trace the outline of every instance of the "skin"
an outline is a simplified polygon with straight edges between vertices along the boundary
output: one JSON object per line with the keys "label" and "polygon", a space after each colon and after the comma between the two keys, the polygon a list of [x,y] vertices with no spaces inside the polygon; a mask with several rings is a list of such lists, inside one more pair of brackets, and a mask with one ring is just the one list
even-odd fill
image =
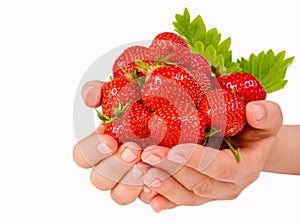
{"label": "skin", "polygon": [[[215,149],[194,144],[181,144],[170,149],[159,146],[149,147],[143,150],[133,143],[127,143],[118,148],[116,141],[111,137],[103,134],[103,125],[99,126],[98,130],[76,144],[73,151],[74,161],[82,168],[92,168],[91,175],[91,183],[100,190],[110,190],[112,199],[122,205],[129,204],[138,198],[144,202],[150,204],[153,210],[157,212],[179,206],[195,206],[216,200],[231,200],[236,198],[246,187],[257,179],[261,171],[291,174],[300,174],[300,126],[294,125],[290,126],[282,125],[282,113],[280,108],[276,103],[268,101],[256,101],[248,104],[246,108],[247,119],[248,123],[244,130],[233,139],[233,144],[240,146],[241,162],[237,162],[229,149],[219,150],[213,159],[204,166],[201,162],[205,154]],[[88,107],[99,107],[101,97],[98,93],[104,82],[90,81],[82,88],[82,97]],[[110,150],[98,150],[93,149],[100,142]],[[113,178],[104,174],[110,173],[109,168],[114,167]],[[87,161],[88,155],[93,155],[93,161]]]}

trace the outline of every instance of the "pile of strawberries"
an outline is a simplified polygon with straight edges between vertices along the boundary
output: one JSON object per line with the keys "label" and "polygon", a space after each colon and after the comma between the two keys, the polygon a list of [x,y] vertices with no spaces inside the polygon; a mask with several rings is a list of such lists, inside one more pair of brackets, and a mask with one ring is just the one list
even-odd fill
{"label": "pile of strawberries", "polygon": [[169,148],[181,143],[195,143],[204,145],[210,137],[223,138],[229,138],[239,133],[243,128],[246,122],[245,107],[247,102],[266,99],[266,92],[263,87],[253,75],[241,72],[223,76],[215,75],[206,59],[200,55],[190,51],[188,44],[181,36],[171,32],[162,32],[155,37],[149,47],[141,46],[133,46],[125,49],[115,62],[113,66],[113,76],[110,81],[105,83],[102,89],[102,112],[97,110],[98,116],[105,124],[105,134],[111,135],[121,144],[125,142],[135,142],[143,148],[152,145],[161,145]]}

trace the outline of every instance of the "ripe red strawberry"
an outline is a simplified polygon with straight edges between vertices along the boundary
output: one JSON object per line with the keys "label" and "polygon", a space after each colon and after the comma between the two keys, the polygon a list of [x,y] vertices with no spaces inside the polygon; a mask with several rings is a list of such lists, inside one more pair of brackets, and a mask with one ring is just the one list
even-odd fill
{"label": "ripe red strawberry", "polygon": [[173,103],[177,102],[182,101],[189,103],[192,105],[196,105],[198,95],[199,91],[197,88],[198,87],[195,81],[189,73],[183,68],[179,66],[169,66],[163,65],[156,68],[148,74],[143,87],[142,92],[142,98],[144,102],[149,108],[154,110],[161,107],[169,102]]}
{"label": "ripe red strawberry", "polygon": [[266,92],[265,90],[258,80],[251,74],[243,72],[238,72],[227,76],[222,76],[217,78],[219,82],[220,87],[226,89],[230,90],[234,90],[237,94],[239,96],[243,99],[245,103],[247,103],[251,101],[262,100],[266,99]]}
{"label": "ripe red strawberry", "polygon": [[149,136],[148,123],[149,116],[151,115],[151,110],[145,106],[142,102],[143,101],[139,101],[131,106],[130,111],[128,117],[128,121],[130,125],[130,127],[134,135],[135,134],[137,137],[142,138],[146,138]]}
{"label": "ripe red strawberry", "polygon": [[117,115],[115,117],[111,118],[102,114],[98,111],[98,116],[100,119],[105,121],[105,129],[103,133],[111,136],[115,138],[120,145],[126,142],[134,142],[142,147],[146,147],[155,143],[149,132],[148,123],[149,116],[151,115],[151,111],[145,105],[138,101],[131,106],[127,106],[121,107],[115,109]]}
{"label": "ripe red strawberry", "polygon": [[156,110],[152,114],[149,119],[149,127],[152,137],[157,141],[159,145],[171,148],[172,147],[178,144],[185,143],[199,143],[203,140],[206,124],[204,117],[200,112],[189,104],[182,102],[175,105],[170,103]]}
{"label": "ripe red strawberry", "polygon": [[147,57],[151,59],[164,58],[170,56],[168,59],[169,63],[170,62],[178,63],[180,65],[184,65],[185,66],[190,63],[189,60],[190,49],[186,41],[180,36],[174,33],[170,32],[164,32],[159,34],[153,39],[153,40],[149,48],[149,57]]}
{"label": "ripe red strawberry", "polygon": [[128,64],[136,61],[137,60],[142,60],[146,59],[149,50],[147,47],[143,46],[133,46],[126,48],[119,56],[115,61],[112,69],[113,71],[114,72],[120,68]]}
{"label": "ripe red strawberry", "polygon": [[200,102],[204,95],[206,91],[210,90],[212,87],[212,80],[210,79],[214,78],[211,76],[212,72],[211,66],[210,66],[208,62],[202,55],[192,52],[190,52],[190,63],[187,69],[188,69],[189,74],[194,78],[197,84],[199,92],[198,99],[196,103],[198,104]]}
{"label": "ripe red strawberry", "polygon": [[190,52],[190,63],[188,67],[187,67],[190,72],[198,71],[201,75],[204,75],[208,77],[211,77],[212,71],[211,67],[208,62],[202,55],[192,52]]}
{"label": "ripe red strawberry", "polygon": [[230,137],[236,135],[244,126],[246,122],[245,103],[241,100],[239,96],[235,94],[230,91],[223,89],[215,89],[207,92],[207,93],[198,105],[198,109],[202,112],[207,122],[207,127],[211,127],[215,128],[220,131],[214,136],[223,137]]}
{"label": "ripe red strawberry", "polygon": [[102,93],[101,97],[102,101],[101,103],[102,107],[102,112],[103,114],[108,116],[112,116],[113,109],[118,107],[119,103],[123,104],[121,105],[125,105],[128,103],[133,103],[140,99],[141,97],[141,92],[139,87],[137,83],[125,77],[121,77],[112,80],[106,83],[105,84],[102,89]]}

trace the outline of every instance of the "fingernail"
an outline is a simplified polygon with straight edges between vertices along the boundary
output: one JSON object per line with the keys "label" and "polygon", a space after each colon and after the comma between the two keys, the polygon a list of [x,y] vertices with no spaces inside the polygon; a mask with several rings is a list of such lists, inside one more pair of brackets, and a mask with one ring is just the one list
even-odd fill
{"label": "fingernail", "polygon": [[160,187],[161,186],[161,182],[160,179],[156,178],[157,179],[153,180],[153,182],[149,184],[148,185],[148,186],[153,187]]}
{"label": "fingernail", "polygon": [[147,176],[149,177],[145,177],[145,185],[149,186],[150,187],[160,187],[162,183],[160,179],[159,178],[155,178],[151,176]]}
{"label": "fingernail", "polygon": [[153,165],[161,162],[161,159],[158,155],[154,154],[150,154],[150,155],[144,158],[142,158],[143,161],[149,164],[152,164]]}
{"label": "fingernail", "polygon": [[99,89],[94,86],[90,86],[88,87],[83,91],[82,96],[82,97],[88,106],[96,106],[100,100],[101,95],[101,91],[99,91]]}
{"label": "fingernail", "polygon": [[144,192],[148,194],[151,193],[151,189],[146,186],[144,186],[143,189]]}
{"label": "fingernail", "polygon": [[97,149],[100,153],[105,154],[111,154],[112,152],[112,151],[107,145],[102,143],[101,141],[97,146]]}
{"label": "fingernail", "polygon": [[255,119],[258,121],[260,121],[264,119],[265,115],[265,111],[263,107],[259,104],[254,104],[253,103],[252,108],[255,114]]}
{"label": "fingernail", "polygon": [[162,184],[161,179],[159,178],[157,173],[155,172],[151,172],[151,168],[150,171],[147,172],[144,177],[144,185],[148,186],[149,187],[160,187]]}
{"label": "fingernail", "polygon": [[137,179],[141,178],[142,177],[144,173],[142,169],[141,171],[141,167],[137,165],[134,165],[133,169],[132,170],[132,176]]}
{"label": "fingernail", "polygon": [[90,83],[86,83],[83,87],[81,93],[82,98],[85,99],[87,94],[89,91],[89,90],[93,88]]}
{"label": "fingernail", "polygon": [[137,155],[136,155],[132,152],[130,148],[126,148],[122,153],[121,156],[122,160],[126,162],[130,162],[134,161],[137,157]]}

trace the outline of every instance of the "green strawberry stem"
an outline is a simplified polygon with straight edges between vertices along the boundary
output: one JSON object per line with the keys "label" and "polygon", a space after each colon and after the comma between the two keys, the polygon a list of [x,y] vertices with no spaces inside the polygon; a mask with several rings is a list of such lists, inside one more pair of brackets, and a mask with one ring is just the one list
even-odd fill
{"label": "green strawberry stem", "polygon": [[216,129],[217,128],[211,127],[209,128],[207,128],[205,132],[203,140],[201,144],[201,145],[205,146],[207,143],[209,138],[213,136],[217,133],[221,131]]}
{"label": "green strawberry stem", "polygon": [[229,138],[224,138],[224,140],[227,145],[231,151],[234,155],[238,163],[239,162],[241,161],[240,152],[240,148],[236,149],[232,146],[231,141],[231,139]]}

